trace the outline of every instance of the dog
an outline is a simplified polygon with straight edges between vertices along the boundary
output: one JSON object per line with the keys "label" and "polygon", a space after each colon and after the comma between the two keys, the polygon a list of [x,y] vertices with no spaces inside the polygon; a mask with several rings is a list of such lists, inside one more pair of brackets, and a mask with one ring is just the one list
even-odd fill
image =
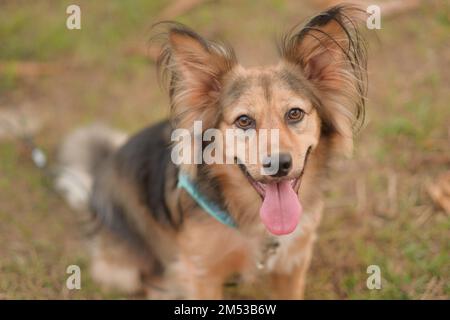
{"label": "dog", "polygon": [[[91,269],[93,278],[106,287],[119,289],[131,294],[141,292],[154,299],[223,299],[223,285],[236,275],[243,284],[263,279],[272,299],[303,299],[306,277],[324,205],[321,190],[329,161],[336,154],[351,154],[354,132],[363,121],[367,86],[367,50],[358,26],[363,11],[348,5],[339,5],[320,13],[302,26],[295,26],[279,42],[280,62],[273,67],[246,68],[239,64],[233,50],[228,46],[205,39],[186,26],[176,23],[164,23],[157,25],[165,30],[156,37],[163,42],[158,64],[160,78],[167,87],[170,98],[170,119],[151,126],[131,137],[101,126],[80,129],[67,138],[60,150],[61,173],[55,182],[72,206],[91,211],[99,227],[91,240],[92,258]],[[201,121],[204,130],[214,129],[224,133],[228,129],[251,130],[278,129],[279,145],[277,153],[250,163],[235,158],[235,163],[189,163],[175,164],[172,158],[174,130],[181,129],[191,132],[195,121]],[[263,174],[267,162],[277,163],[277,170],[272,174]],[[202,143],[201,148],[206,148],[209,143]]]}

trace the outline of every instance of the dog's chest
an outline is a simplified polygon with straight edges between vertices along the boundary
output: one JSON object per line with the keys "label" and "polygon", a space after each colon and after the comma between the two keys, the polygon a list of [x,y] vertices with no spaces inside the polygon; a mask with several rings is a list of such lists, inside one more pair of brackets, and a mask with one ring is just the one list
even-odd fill
{"label": "dog's chest", "polygon": [[274,271],[284,273],[291,273],[295,267],[301,264],[314,241],[316,236],[316,228],[318,225],[320,218],[320,211],[315,211],[303,216],[299,225],[293,233],[285,236],[267,238],[260,243],[259,253],[256,260],[256,267],[263,272],[270,272]]}
{"label": "dog's chest", "polygon": [[263,272],[279,271],[285,273],[290,273],[294,267],[300,263],[302,258],[302,252],[294,249],[298,241],[301,241],[302,235],[302,231],[299,227],[295,232],[287,236],[274,238],[271,238],[261,245],[260,254],[256,264],[257,268]]}

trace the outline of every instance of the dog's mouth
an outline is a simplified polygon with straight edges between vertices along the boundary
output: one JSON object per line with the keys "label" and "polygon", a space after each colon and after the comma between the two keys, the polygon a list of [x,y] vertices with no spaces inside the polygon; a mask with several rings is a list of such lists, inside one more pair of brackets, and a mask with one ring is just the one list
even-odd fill
{"label": "dog's mouth", "polygon": [[260,218],[268,231],[275,235],[285,235],[293,232],[297,226],[303,209],[298,194],[309,151],[306,156],[302,172],[297,177],[273,180],[261,181],[255,180],[242,163],[238,165],[250,183],[262,199],[262,204],[260,210]]}
{"label": "dog's mouth", "polygon": [[262,204],[260,208],[260,217],[267,230],[274,235],[284,235],[292,233],[297,227],[303,209],[299,198],[298,193],[306,166],[307,160],[311,150],[311,146],[307,151],[305,157],[302,171],[298,176],[293,178],[269,179],[258,181],[250,174],[244,164],[238,164],[241,170],[255,190],[262,197]]}
{"label": "dog's mouth", "polygon": [[295,178],[291,179],[281,179],[277,181],[269,182],[266,183],[257,181],[251,176],[243,165],[240,165],[241,169],[244,173],[250,183],[254,188],[260,196],[263,201],[266,195],[266,190],[268,185],[276,183],[289,182],[290,185],[296,194],[297,193],[300,187],[301,181],[301,175]]}
{"label": "dog's mouth", "polygon": [[293,232],[296,228],[302,211],[302,207],[297,193],[300,186],[301,176],[294,179],[285,179],[268,182],[267,183],[258,181],[253,178],[246,169],[244,165],[239,165],[249,182],[260,196],[262,199],[262,204],[260,208],[260,217],[267,230],[274,235],[285,235]]}

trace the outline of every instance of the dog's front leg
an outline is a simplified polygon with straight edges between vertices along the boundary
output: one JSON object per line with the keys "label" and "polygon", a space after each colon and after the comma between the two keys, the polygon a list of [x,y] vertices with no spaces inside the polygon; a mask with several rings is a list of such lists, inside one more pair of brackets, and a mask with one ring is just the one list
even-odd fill
{"label": "dog's front leg", "polygon": [[[311,260],[313,249],[314,239],[313,241],[314,235],[303,240],[306,242],[302,244],[301,252],[293,252],[293,254],[300,254],[299,261],[288,270],[282,267],[275,269],[270,275],[270,281],[272,298],[277,299],[304,299],[304,293],[306,280],[306,276]],[[284,264],[281,260],[282,265]]]}

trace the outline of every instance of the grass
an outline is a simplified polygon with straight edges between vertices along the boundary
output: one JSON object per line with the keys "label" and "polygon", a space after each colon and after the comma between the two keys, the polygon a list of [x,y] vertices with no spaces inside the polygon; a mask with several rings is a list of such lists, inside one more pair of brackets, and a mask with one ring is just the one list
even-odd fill
{"label": "grass", "polygon": [[[367,123],[357,138],[354,160],[344,162],[338,161],[326,190],[327,204],[307,284],[307,298],[392,299],[450,298],[449,266],[450,236],[450,218],[434,206],[425,191],[424,184],[448,168],[448,164],[430,162],[429,157],[448,154],[450,117],[448,84],[450,80],[447,42],[450,23],[445,8],[433,2],[417,11],[383,21],[378,36],[380,45],[370,33],[370,86]],[[35,139],[47,152],[51,161],[61,137],[75,127],[100,119],[109,125],[131,132],[167,116],[167,99],[156,83],[154,66],[143,57],[127,55],[128,46],[146,44],[149,28],[166,1],[79,1],[82,12],[82,31],[68,31],[65,27],[65,9],[70,1],[41,1],[23,4],[8,1],[0,5],[0,62],[6,67],[0,71],[0,110],[19,108],[34,110],[44,124]],[[2,139],[0,146],[0,298],[71,298],[76,299],[125,298],[120,293],[102,291],[89,277],[87,247],[80,220],[51,189],[49,181],[34,167],[22,145],[15,140]],[[300,19],[315,12],[312,4],[278,0],[265,0],[256,2],[210,2],[178,18],[208,36],[229,40],[237,49],[239,57],[246,65],[274,61],[275,49],[270,41]],[[22,61],[60,63],[65,71],[37,78],[23,78],[16,68]],[[65,290],[66,268],[72,264],[80,265],[82,272],[82,291]],[[366,286],[368,265],[380,265],[382,276],[382,290],[369,290]]]}

